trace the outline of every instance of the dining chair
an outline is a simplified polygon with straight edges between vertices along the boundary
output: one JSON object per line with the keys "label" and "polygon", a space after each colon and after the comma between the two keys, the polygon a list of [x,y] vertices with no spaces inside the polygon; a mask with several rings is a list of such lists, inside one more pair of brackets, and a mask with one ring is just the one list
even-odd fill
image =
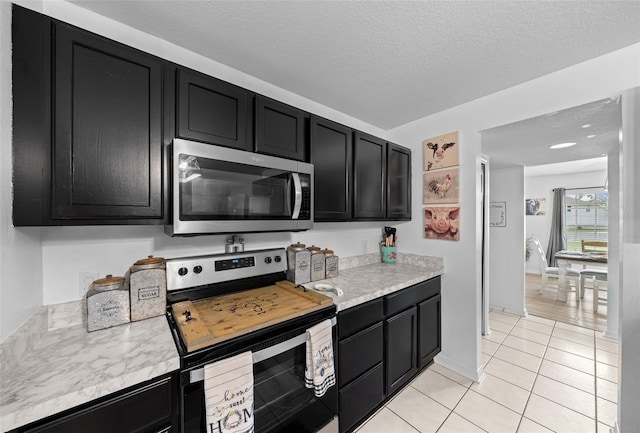
{"label": "dining chair", "polygon": [[608,254],[608,241],[589,241],[581,240],[581,246],[582,252],[592,253],[599,254]]}
{"label": "dining chair", "polygon": [[[538,292],[541,293],[553,282],[557,290],[558,286],[559,272],[559,267],[550,267],[547,262],[546,255],[539,240],[535,238],[533,240],[534,248],[539,258],[543,285]],[[579,303],[581,298],[580,285],[578,280],[580,275],[579,271],[568,267],[566,270],[566,277],[570,283],[573,283],[573,287],[575,287],[576,293],[576,302]]]}
{"label": "dining chair", "polygon": [[602,293],[602,292],[607,290],[608,271],[605,269],[584,269],[580,271],[579,285],[581,296],[584,297],[585,287],[585,283],[587,279],[591,280],[593,291],[593,309],[594,313],[598,311],[598,306],[601,301],[606,303],[607,299]]}

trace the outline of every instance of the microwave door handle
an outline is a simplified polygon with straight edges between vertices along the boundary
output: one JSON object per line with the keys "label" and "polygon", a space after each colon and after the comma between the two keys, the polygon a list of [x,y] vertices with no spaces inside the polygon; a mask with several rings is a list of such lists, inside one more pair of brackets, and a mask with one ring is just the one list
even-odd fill
{"label": "microwave door handle", "polygon": [[302,188],[300,179],[300,175],[297,173],[292,173],[293,184],[294,188],[294,203],[292,215],[292,219],[298,219],[300,212],[302,204]]}
{"label": "microwave door handle", "polygon": [[[306,332],[295,337],[285,341],[256,352],[252,354],[254,364],[261,362],[268,359],[279,355],[300,345],[306,343],[307,339],[307,334]],[[199,368],[190,372],[190,383],[195,383],[204,380],[204,368]],[[331,317],[331,327],[336,325],[337,321],[335,317]]]}

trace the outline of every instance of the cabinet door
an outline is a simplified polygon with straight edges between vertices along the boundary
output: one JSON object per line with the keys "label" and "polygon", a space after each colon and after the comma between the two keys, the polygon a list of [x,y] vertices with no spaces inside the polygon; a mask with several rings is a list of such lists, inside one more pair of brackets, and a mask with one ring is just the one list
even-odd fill
{"label": "cabinet door", "polygon": [[383,361],[384,345],[383,326],[382,322],[380,322],[338,343],[339,357],[339,368],[338,370],[339,386],[342,387],[377,364]]}
{"label": "cabinet door", "polygon": [[387,168],[386,201],[387,205],[386,212],[387,219],[392,220],[411,220],[411,151],[403,147],[391,143],[387,143]]}
{"label": "cabinet door", "polygon": [[179,69],[177,75],[177,136],[229,147],[252,151],[251,138],[252,121],[251,110],[251,94],[246,90],[220,80],[195,72]]}
{"label": "cabinet door", "polygon": [[439,353],[441,349],[441,295],[438,294],[418,304],[418,368],[422,368],[431,362],[435,355]]}
{"label": "cabinet door", "polygon": [[386,343],[385,360],[385,372],[386,394],[389,396],[403,386],[417,371],[417,358],[416,354],[417,338],[416,334],[417,326],[416,308],[415,306],[390,318],[385,321],[385,339]]}
{"label": "cabinet door", "polygon": [[354,218],[362,220],[384,220],[386,216],[385,182],[386,168],[386,142],[380,139],[360,132],[355,132],[354,147]]}
{"label": "cabinet door", "polygon": [[159,59],[128,47],[63,24],[57,24],[55,30],[55,68],[54,82],[55,106],[53,160],[54,158],[52,214],[53,219],[69,219],[102,220],[126,218],[162,218],[162,63]]}
{"label": "cabinet door", "polygon": [[312,116],[310,124],[311,135],[310,140],[310,161],[314,166],[314,221],[348,221],[351,217],[352,175],[352,155],[353,149],[352,130],[347,127],[318,117]]}
{"label": "cabinet door", "polygon": [[294,107],[260,96],[256,96],[256,114],[255,150],[258,152],[301,161],[306,161],[305,118],[305,112]]}

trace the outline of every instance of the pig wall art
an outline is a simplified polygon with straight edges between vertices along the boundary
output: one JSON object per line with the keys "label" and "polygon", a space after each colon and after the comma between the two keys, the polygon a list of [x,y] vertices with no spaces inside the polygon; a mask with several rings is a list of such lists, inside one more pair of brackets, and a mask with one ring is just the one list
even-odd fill
{"label": "pig wall art", "polygon": [[456,241],[460,240],[460,207],[428,207],[424,209],[425,214],[424,233],[424,238],[434,239],[451,240]]}
{"label": "pig wall art", "polygon": [[459,146],[458,139],[458,131],[423,140],[424,167],[424,171],[429,171],[448,167],[459,166],[458,150]]}

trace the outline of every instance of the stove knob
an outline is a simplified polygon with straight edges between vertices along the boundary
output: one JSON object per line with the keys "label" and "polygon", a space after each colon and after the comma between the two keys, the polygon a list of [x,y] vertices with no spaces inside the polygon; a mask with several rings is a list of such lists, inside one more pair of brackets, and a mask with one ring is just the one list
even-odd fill
{"label": "stove knob", "polygon": [[275,256],[274,259],[276,263],[282,262],[280,261],[282,260],[281,256]]}
{"label": "stove knob", "polygon": [[193,272],[196,274],[200,274],[201,273],[203,269],[202,266],[198,265],[197,265],[193,268]]}
{"label": "stove knob", "polygon": [[270,264],[272,261],[271,257],[265,257],[265,260],[264,260],[266,264]]}
{"label": "stove knob", "polygon": [[186,267],[182,267],[178,269],[178,275],[183,276],[184,276],[188,273],[188,269]]}

